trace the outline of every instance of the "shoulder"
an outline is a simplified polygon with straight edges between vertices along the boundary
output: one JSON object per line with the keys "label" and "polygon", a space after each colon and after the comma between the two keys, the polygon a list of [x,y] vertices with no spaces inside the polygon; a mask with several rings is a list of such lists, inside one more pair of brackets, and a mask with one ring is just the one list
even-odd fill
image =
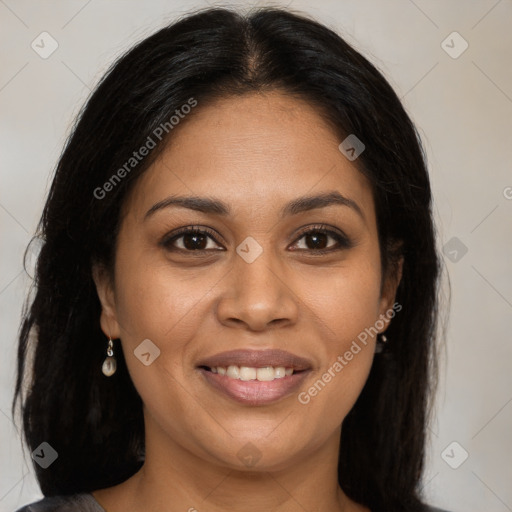
{"label": "shoulder", "polygon": [[443,509],[438,508],[429,506],[426,506],[425,511],[426,512],[449,512]]}
{"label": "shoulder", "polygon": [[49,497],[45,497],[40,500],[24,506],[16,511],[14,512],[105,512],[103,508],[99,505],[92,495],[88,493],[78,493],[80,494],[65,495],[61,495]]}

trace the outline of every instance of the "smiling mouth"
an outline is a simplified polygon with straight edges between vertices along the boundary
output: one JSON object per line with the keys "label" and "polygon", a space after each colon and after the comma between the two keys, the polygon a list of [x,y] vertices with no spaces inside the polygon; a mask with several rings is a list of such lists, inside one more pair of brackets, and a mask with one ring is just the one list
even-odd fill
{"label": "smiling mouth", "polygon": [[300,370],[281,366],[254,367],[230,365],[226,367],[218,367],[201,366],[197,368],[204,380],[203,381],[211,391],[239,404],[252,407],[270,405],[290,397],[302,387],[311,369]]}
{"label": "smiling mouth", "polygon": [[229,379],[245,381],[251,381],[268,382],[291,376],[294,374],[300,373],[305,370],[299,370],[282,366],[274,366],[256,367],[244,366],[231,365],[227,366],[214,366],[210,367],[206,366],[200,366],[200,368],[210,372],[221,376],[225,376]]}
{"label": "smiling mouth", "polygon": [[209,391],[243,405],[254,406],[265,406],[289,397],[300,388],[313,369],[313,360],[279,349],[254,350],[246,349],[239,349],[219,353],[204,358],[196,363],[196,367]]}

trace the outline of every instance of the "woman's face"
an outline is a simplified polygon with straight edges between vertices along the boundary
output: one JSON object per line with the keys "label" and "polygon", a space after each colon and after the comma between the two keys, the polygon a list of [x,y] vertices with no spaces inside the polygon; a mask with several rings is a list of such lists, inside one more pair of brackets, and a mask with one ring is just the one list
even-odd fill
{"label": "woman's face", "polygon": [[[102,325],[104,332],[120,339],[131,377],[144,403],[147,445],[158,439],[159,444],[232,469],[252,466],[264,470],[283,468],[338,440],[342,422],[362,390],[372,363],[376,340],[365,329],[385,330],[383,317],[392,307],[397,283],[387,279],[381,295],[381,265],[374,205],[369,182],[337,148],[341,142],[312,106],[277,92],[261,95],[247,95],[198,106],[182,126],[177,127],[166,150],[137,183],[126,203],[118,240],[115,267],[115,285],[111,288],[105,275],[95,274],[103,306]],[[179,234],[183,228],[194,228],[207,233]],[[194,196],[195,202],[170,203]]]}

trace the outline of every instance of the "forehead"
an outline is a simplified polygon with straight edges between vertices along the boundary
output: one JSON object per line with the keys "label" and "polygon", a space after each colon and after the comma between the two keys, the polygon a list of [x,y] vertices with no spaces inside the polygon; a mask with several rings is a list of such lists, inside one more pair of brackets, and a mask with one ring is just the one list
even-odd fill
{"label": "forehead", "polygon": [[311,104],[278,92],[224,98],[204,105],[200,103],[171,136],[167,145],[159,157],[138,182],[130,201],[142,216],[153,203],[173,194],[192,196],[217,196],[239,208],[269,208],[298,196],[336,190],[357,202],[361,208],[373,214],[373,202],[370,185],[367,179],[339,150],[340,138]]}

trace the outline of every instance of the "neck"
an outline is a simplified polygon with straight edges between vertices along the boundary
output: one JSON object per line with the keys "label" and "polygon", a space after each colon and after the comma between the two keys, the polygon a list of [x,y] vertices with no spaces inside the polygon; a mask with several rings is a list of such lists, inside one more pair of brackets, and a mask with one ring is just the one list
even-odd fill
{"label": "neck", "polygon": [[92,494],[107,512],[159,510],[163,512],[174,510],[182,510],[190,512],[224,512],[228,510],[243,510],[247,512],[297,512],[307,510],[328,510],[334,512],[363,512],[368,510],[349,499],[339,487],[337,475],[340,430],[336,431],[326,443],[280,467],[265,466],[264,456],[253,467],[241,468],[230,467],[214,458],[199,457],[187,448],[172,442],[167,434],[154,424],[148,424],[146,431],[146,454],[145,463],[138,472],[125,482],[109,490],[96,491]]}

